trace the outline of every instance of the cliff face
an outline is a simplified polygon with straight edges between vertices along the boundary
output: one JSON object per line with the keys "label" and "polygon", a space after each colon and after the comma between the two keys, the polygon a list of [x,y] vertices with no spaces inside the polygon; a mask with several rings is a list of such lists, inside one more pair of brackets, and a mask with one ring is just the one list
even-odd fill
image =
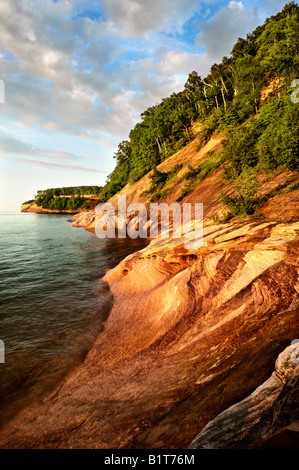
{"label": "cliff face", "polygon": [[[239,222],[217,225],[205,222],[203,247],[190,251],[185,249],[183,240],[153,240],[147,248],[128,257],[105,276],[114,297],[114,304],[104,330],[80,367],[70,374],[56,391],[42,403],[19,414],[1,432],[0,447],[159,448],[186,448],[208,423],[222,411],[245,398],[270,377],[278,354],[299,336],[298,232],[299,222],[295,220],[286,222],[256,219],[249,222]],[[290,393],[298,393],[298,381],[294,382]]]}
{"label": "cliff face", "polygon": [[[268,219],[289,221],[298,218],[299,190],[278,196],[279,191],[298,180],[298,171],[282,171],[270,177],[261,173],[259,177],[260,194],[265,200],[269,199],[257,212]],[[194,139],[191,143],[156,167],[162,172],[168,172],[177,165],[183,165],[173,181],[167,183],[165,188],[169,194],[157,203],[165,202],[170,204],[176,201],[181,194],[186,182],[185,176],[188,170],[188,164],[196,168],[213,152],[215,156],[222,151],[224,135],[220,134],[211,138],[204,146],[200,146],[198,139]],[[228,210],[222,202],[222,193],[233,195],[234,191],[234,184],[223,179],[224,168],[219,168],[209,174],[202,180],[198,181],[186,196],[182,199],[181,203],[203,203],[205,219],[211,220],[214,216],[224,220]],[[151,199],[151,178],[148,174],[135,183],[128,184],[116,195],[112,197],[109,201],[117,211],[118,195],[125,195],[127,204],[139,202],[149,206]],[[77,213],[72,218],[72,226],[83,227],[90,231],[94,232],[99,218],[93,210]],[[277,196],[272,200],[271,196],[277,192]]]}
{"label": "cliff face", "polygon": [[[295,419],[294,413],[281,415],[274,426],[258,427],[263,430],[258,434],[252,423],[252,412],[247,397],[271,375],[278,355],[295,339],[299,338],[299,292],[298,273],[299,189],[283,193],[284,189],[298,178],[297,172],[282,172],[270,178],[260,174],[260,193],[266,198],[282,190],[281,194],[269,199],[258,211],[257,217],[233,220],[229,223],[215,224],[212,217],[225,215],[225,208],[221,201],[221,192],[233,194],[234,184],[222,180],[223,169],[219,168],[197,183],[181,202],[201,202],[204,206],[204,240],[202,248],[186,250],[184,239],[153,239],[147,248],[128,257],[104,276],[114,297],[114,303],[104,329],[82,365],[69,375],[56,391],[39,404],[33,404],[8,423],[0,434],[0,447],[157,448],[186,448],[198,436],[193,447],[221,446],[222,442],[215,431],[219,418],[224,431],[235,418],[238,422],[233,430],[238,433],[238,426],[247,423],[241,430],[246,439],[237,441],[239,446],[251,446],[257,442],[252,437],[254,433],[262,439],[275,433]],[[196,140],[158,166],[163,173],[186,161],[196,168],[210,152],[221,152],[223,135],[218,135],[200,149]],[[283,383],[273,376],[258,397],[266,397],[266,405],[272,402],[274,409],[277,396],[283,392],[287,403],[298,393],[298,370],[296,366],[291,380]],[[148,174],[139,181],[121,190],[128,203],[139,202],[149,205],[151,180]],[[188,168],[184,165],[169,186],[169,194],[164,200],[169,203],[176,200],[186,182],[183,177]],[[98,217],[93,210],[73,215],[73,224],[94,231]],[[224,447],[234,447],[234,437],[226,431]],[[40,212],[33,204],[23,210]],[[108,201],[117,209],[117,196]],[[264,405],[261,399],[257,408],[263,413]],[[214,418],[229,407],[230,413]]]}
{"label": "cliff face", "polygon": [[53,214],[66,213],[73,214],[79,212],[77,211],[65,210],[63,211],[47,209],[42,208],[42,207],[37,205],[35,201],[30,203],[26,203],[21,205],[20,213],[21,212],[25,212],[43,214]]}

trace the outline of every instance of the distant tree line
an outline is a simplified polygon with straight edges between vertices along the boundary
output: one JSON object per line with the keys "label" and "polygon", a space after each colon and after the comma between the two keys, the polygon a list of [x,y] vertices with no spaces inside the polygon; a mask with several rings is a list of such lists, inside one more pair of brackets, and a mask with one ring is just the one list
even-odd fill
{"label": "distant tree line", "polygon": [[69,210],[75,211],[79,209],[84,208],[88,209],[88,203],[87,198],[82,196],[99,196],[102,188],[99,186],[75,186],[73,187],[51,188],[45,190],[41,190],[37,191],[36,203],[40,206],[45,209],[58,210],[60,211]]}
{"label": "distant tree line", "polygon": [[[233,48],[229,57],[224,57],[220,64],[213,64],[207,77],[203,78],[195,71],[190,73],[182,91],[162,100],[159,104],[150,107],[141,114],[141,119],[130,132],[127,140],[121,141],[114,156],[116,163],[114,170],[110,173],[104,186],[78,186],[63,188],[54,188],[37,192],[37,203],[45,207],[61,210],[75,210],[87,204],[83,196],[98,196],[98,202],[104,202],[118,192],[128,183],[135,183],[152,169],[151,201],[168,196],[164,187],[174,176],[171,172],[166,174],[157,171],[157,165],[191,141],[196,136],[202,145],[216,132],[222,131],[226,136],[226,145],[220,160],[216,155],[196,169],[190,168],[188,173],[189,181],[181,197],[190,190],[198,179],[202,179],[221,165],[225,167],[227,178],[236,179],[250,168],[256,170],[270,170],[282,167],[293,170],[298,168],[299,154],[299,105],[292,102],[290,94],[294,91],[290,86],[292,81],[298,78],[299,62],[299,6],[291,1],[277,14],[268,19],[244,39],[240,37]],[[201,125],[194,127],[195,121]]]}
{"label": "distant tree line", "polygon": [[85,196],[83,195],[90,196],[96,196],[100,194],[101,192],[102,187],[100,186],[71,186],[73,187],[51,188],[44,190],[38,190],[37,192],[37,196],[42,196],[46,195],[53,196]]}

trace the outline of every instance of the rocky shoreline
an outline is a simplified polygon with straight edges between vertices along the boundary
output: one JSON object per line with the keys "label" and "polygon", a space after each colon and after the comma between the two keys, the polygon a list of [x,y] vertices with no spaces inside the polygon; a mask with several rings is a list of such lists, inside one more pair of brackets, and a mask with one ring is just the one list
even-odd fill
{"label": "rocky shoreline", "polygon": [[37,205],[36,202],[32,202],[28,203],[25,203],[21,205],[20,212],[26,213],[26,212],[30,213],[45,214],[75,214],[80,211],[64,210],[57,210],[45,209],[40,206]]}
{"label": "rocky shoreline", "polygon": [[[204,223],[204,245],[197,250],[189,251],[184,248],[183,240],[154,240],[144,249],[128,257],[105,275],[104,279],[109,285],[114,302],[104,330],[81,365],[66,378],[59,388],[42,402],[29,407],[13,419],[1,432],[0,447],[8,448],[187,448],[196,437],[219,413],[243,400],[271,376],[278,355],[299,336],[298,258],[299,238],[299,221],[294,221],[255,220],[222,224]],[[282,429],[298,418],[298,408],[281,422]],[[298,381],[293,381],[289,391],[292,396],[298,395]],[[273,432],[281,430],[278,424]],[[298,377],[298,366],[294,373]]]}
{"label": "rocky shoreline", "polygon": [[[278,357],[299,335],[299,286],[298,282],[299,216],[298,212],[299,190],[278,193],[298,178],[297,172],[282,172],[271,178],[261,177],[261,194],[267,199],[253,217],[233,219],[225,223],[215,223],[215,215],[221,219],[224,211],[220,195],[224,189],[220,169],[200,182],[183,201],[193,203],[199,201],[204,204],[204,242],[202,248],[186,250],[183,238],[152,240],[146,248],[129,256],[103,277],[113,296],[113,305],[103,331],[81,365],[67,377],[57,390],[38,404],[32,404],[3,428],[0,435],[0,447],[9,448],[186,448],[198,437],[196,445],[234,447],[229,437],[225,443],[212,433],[205,442],[201,433],[217,416],[246,399],[272,375]],[[259,434],[250,424],[251,408],[243,409],[238,425],[244,423],[248,410],[248,425],[240,429],[247,439],[238,441],[239,446],[254,447],[283,431],[298,419],[298,404],[293,399],[298,393],[298,366],[282,391],[295,410],[270,425],[262,417],[272,412],[260,405],[259,429],[265,430]],[[186,158],[201,161],[209,150],[220,145],[219,137],[199,151],[194,143],[161,164],[158,169],[165,171]],[[150,179],[147,175],[135,184],[126,186],[120,193],[126,195],[128,204],[135,202],[149,203],[149,195],[144,195],[150,187]],[[94,232],[99,216],[92,210],[74,214],[71,218],[72,225]],[[172,203],[180,191],[179,184],[165,202]],[[117,197],[109,201],[116,209]],[[234,191],[230,184],[226,184],[225,191]],[[273,401],[273,410],[281,401]]]}

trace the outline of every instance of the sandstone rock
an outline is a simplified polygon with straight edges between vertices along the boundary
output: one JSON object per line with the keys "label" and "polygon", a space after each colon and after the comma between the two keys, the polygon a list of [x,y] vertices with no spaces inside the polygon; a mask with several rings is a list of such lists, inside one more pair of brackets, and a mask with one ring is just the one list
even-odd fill
{"label": "sandstone rock", "polygon": [[72,226],[79,227],[85,227],[88,231],[95,219],[95,215],[94,211],[83,211],[85,212],[80,212],[76,214],[71,218]]}
{"label": "sandstone rock", "polygon": [[212,449],[245,448],[254,447],[259,441],[267,439],[288,426],[292,429],[296,428],[295,424],[291,425],[299,418],[299,360],[295,360],[295,355],[299,353],[299,344],[295,344],[288,347],[279,355],[275,365],[275,370],[270,378],[245,399],[224,411],[209,423],[192,442],[189,448],[194,449]]}
{"label": "sandstone rock", "polygon": [[[0,436],[0,447],[8,448],[186,448],[198,433],[217,415],[232,405],[243,400],[269,378],[278,354],[295,338],[299,338],[298,223],[251,224],[237,237],[229,237],[216,244],[215,237],[240,229],[242,223],[224,225],[210,225],[203,228],[209,243],[196,250],[188,251],[182,245],[182,240],[170,240],[161,246],[161,240],[153,240],[148,247],[128,257],[105,275],[114,298],[114,304],[104,329],[81,366],[71,373],[54,393],[23,411],[3,427]],[[268,383],[269,408],[282,380],[276,373]],[[277,368],[280,374],[289,369],[283,364]],[[288,379],[283,388],[283,394],[293,379]]]}
{"label": "sandstone rock", "polygon": [[73,214],[78,211],[66,210],[62,211],[58,210],[45,209],[40,206],[37,205],[35,201],[30,203],[22,204],[21,207],[20,212],[25,212],[43,214],[58,214],[60,213]]}

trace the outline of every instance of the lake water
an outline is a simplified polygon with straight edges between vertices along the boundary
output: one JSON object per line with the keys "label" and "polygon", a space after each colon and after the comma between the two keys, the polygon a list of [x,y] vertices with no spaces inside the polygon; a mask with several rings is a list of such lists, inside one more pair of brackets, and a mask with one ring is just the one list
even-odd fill
{"label": "lake water", "polygon": [[5,422],[24,406],[42,398],[45,394],[57,385],[68,372],[82,361],[96,338],[103,328],[103,323],[109,314],[111,303],[111,295],[106,285],[101,279],[107,270],[117,265],[125,256],[146,246],[146,241],[138,239],[101,239],[81,228],[75,228],[68,222],[70,215],[15,213],[0,213],[0,338],[5,343],[5,363],[0,363],[0,399],[1,421]]}

